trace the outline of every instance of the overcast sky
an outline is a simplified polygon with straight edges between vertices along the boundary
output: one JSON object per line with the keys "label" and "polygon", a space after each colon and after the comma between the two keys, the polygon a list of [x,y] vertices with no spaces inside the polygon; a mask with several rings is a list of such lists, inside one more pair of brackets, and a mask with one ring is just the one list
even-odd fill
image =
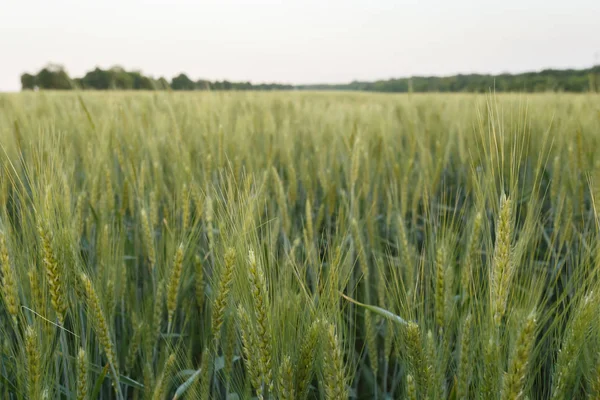
{"label": "overcast sky", "polygon": [[0,91],[19,90],[19,75],[26,71],[35,73],[50,61],[64,65],[71,76],[79,76],[97,66],[105,68],[118,64],[128,69],[139,69],[150,75],[170,78],[182,71],[195,79],[298,83],[334,83],[355,80],[371,80],[422,74],[442,75],[473,72],[494,73],[569,67],[584,68],[600,62],[600,0],[504,0],[495,2],[483,0],[362,0],[297,0],[275,1],[225,0],[168,0],[157,1],[125,0],[0,0]]}

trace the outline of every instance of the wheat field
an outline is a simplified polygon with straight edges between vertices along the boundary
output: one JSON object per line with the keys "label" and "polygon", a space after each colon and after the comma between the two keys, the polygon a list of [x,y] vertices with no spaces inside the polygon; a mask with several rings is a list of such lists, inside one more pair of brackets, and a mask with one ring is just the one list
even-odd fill
{"label": "wheat field", "polygon": [[597,210],[600,194],[600,96],[591,94],[483,95],[461,94],[383,95],[360,93],[220,93],[65,93],[43,92],[0,95],[0,397],[7,399],[575,399],[600,399],[600,248]]}

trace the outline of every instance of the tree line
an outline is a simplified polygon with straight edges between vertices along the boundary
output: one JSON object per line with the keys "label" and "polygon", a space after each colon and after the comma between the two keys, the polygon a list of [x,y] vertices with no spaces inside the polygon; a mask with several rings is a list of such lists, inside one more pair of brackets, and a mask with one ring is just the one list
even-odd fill
{"label": "tree line", "polygon": [[180,90],[184,91],[203,90],[290,90],[295,88],[291,85],[270,83],[266,84],[253,84],[249,82],[211,81],[202,79],[195,81],[182,73],[174,77],[169,81],[163,77],[157,79],[143,74],[139,71],[127,71],[120,67],[115,67],[105,70],[97,67],[80,78],[71,78],[62,66],[54,64],[49,64],[34,75],[27,73],[21,75],[22,90],[72,90],[76,89],[89,90]]}
{"label": "tree line", "polygon": [[486,92],[492,90],[499,92],[600,92],[600,65],[580,70],[570,69],[564,70],[548,69],[537,72],[492,75],[480,74],[457,75],[444,77],[424,76],[373,81],[356,81],[346,84],[295,85],[271,83],[261,84],[253,84],[249,82],[211,81],[202,79],[194,81],[182,72],[169,81],[163,77],[157,79],[144,75],[139,71],[127,71],[119,66],[104,70],[98,67],[79,78],[71,78],[61,65],[50,64],[34,75],[25,72],[21,77],[22,90],[71,90],[75,89],[92,90],[175,90],[180,91],[213,90],[341,90],[387,92]]}
{"label": "tree line", "polygon": [[497,75],[481,74],[460,74],[446,77],[422,76],[366,82],[356,81],[347,84],[327,85],[314,85],[304,86],[303,89],[322,90],[342,90],[388,92],[487,92],[491,90],[498,92],[544,92],[548,91],[559,92],[600,92],[600,65],[588,69],[574,70],[576,69],[561,70],[549,69],[536,72],[531,72],[516,74],[501,74]]}

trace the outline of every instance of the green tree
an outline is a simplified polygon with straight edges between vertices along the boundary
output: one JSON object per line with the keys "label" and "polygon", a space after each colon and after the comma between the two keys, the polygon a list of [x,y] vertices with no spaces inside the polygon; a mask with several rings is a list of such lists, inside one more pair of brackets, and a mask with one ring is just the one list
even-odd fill
{"label": "green tree", "polygon": [[193,90],[196,88],[196,84],[189,78],[184,74],[182,73],[172,79],[171,84],[171,88],[174,90]]}
{"label": "green tree", "polygon": [[28,73],[23,73],[25,74],[22,74],[20,79],[21,81],[22,90],[31,90],[35,89],[36,85],[36,78],[35,76]]}
{"label": "green tree", "polygon": [[106,71],[97,67],[92,71],[87,73],[82,79],[83,87],[87,89],[106,90],[114,88],[114,77],[111,71]]}
{"label": "green tree", "polygon": [[160,77],[160,78],[156,80],[155,87],[156,85],[156,90],[169,90],[170,88],[169,82],[163,77]]}
{"label": "green tree", "polygon": [[127,71],[123,68],[119,66],[113,66],[110,70],[112,82],[112,89],[125,90],[129,90],[133,89],[134,85],[133,79]]}
{"label": "green tree", "polygon": [[55,64],[49,64],[39,72],[36,76],[36,82],[37,86],[41,89],[45,89],[64,90],[73,89],[74,85],[70,78],[62,66]]}
{"label": "green tree", "polygon": [[195,82],[195,89],[198,90],[210,90],[211,88],[211,82],[207,80],[203,80],[201,79]]}

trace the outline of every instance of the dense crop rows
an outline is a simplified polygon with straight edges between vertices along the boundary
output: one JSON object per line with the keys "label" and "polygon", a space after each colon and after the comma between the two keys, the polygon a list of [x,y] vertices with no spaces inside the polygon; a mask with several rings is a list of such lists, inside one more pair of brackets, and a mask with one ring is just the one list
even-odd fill
{"label": "dense crop rows", "polygon": [[471,95],[391,95],[287,93],[209,93],[28,93],[0,96],[0,397],[10,399],[169,399],[173,398],[370,399],[406,398],[561,399],[600,397],[600,247],[594,199],[600,199],[600,98],[596,95],[475,96]]}

